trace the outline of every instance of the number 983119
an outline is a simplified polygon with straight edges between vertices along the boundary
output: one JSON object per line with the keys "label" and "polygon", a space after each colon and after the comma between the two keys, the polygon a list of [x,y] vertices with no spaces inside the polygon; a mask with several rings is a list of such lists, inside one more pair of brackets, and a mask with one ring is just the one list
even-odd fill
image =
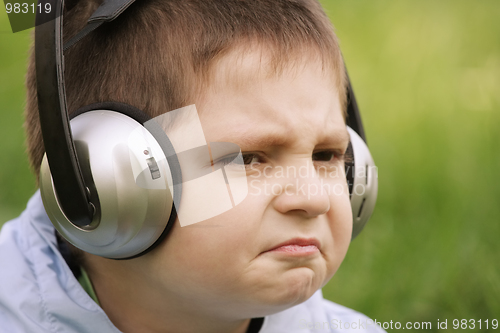
{"label": "number 983119", "polygon": [[12,13],[17,14],[33,14],[46,12],[47,14],[51,12],[52,8],[50,3],[44,3],[46,4],[38,3],[39,4],[31,3],[5,3],[5,8],[8,15]]}

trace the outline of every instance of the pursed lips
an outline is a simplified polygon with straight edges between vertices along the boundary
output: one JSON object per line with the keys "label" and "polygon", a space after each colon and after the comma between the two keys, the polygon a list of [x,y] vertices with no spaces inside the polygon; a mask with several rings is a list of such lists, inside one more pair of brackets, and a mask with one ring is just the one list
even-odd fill
{"label": "pursed lips", "polygon": [[319,240],[315,238],[294,238],[279,244],[268,250],[260,254],[271,253],[279,253],[291,255],[304,256],[314,254],[319,252],[321,246]]}

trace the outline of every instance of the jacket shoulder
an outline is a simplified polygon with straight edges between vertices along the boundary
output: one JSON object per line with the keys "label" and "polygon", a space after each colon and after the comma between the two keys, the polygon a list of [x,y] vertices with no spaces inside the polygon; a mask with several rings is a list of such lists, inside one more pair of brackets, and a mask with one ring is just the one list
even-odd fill
{"label": "jacket shoulder", "polygon": [[318,290],[310,299],[303,303],[276,314],[265,317],[265,321],[260,333],[292,333],[335,332],[370,333],[381,333],[386,332],[375,323],[375,322],[366,316],[356,311],[330,301],[323,298],[321,290]]}
{"label": "jacket shoulder", "polygon": [[374,320],[359,312],[341,305],[325,299],[322,299],[322,305],[331,327],[334,332],[338,330],[342,332],[349,331],[372,333],[381,333],[386,331],[376,324]]}

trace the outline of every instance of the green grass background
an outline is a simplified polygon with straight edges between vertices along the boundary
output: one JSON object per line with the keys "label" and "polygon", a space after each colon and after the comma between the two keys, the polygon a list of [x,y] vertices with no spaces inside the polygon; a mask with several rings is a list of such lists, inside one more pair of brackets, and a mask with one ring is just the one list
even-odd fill
{"label": "green grass background", "polygon": [[[450,329],[452,319],[500,319],[500,0],[338,0],[322,0],[324,6],[335,25],[362,113],[371,150],[379,168],[379,196],[376,209],[366,229],[353,243],[341,268],[324,290],[325,297],[362,312],[380,321],[431,321],[435,332],[437,320],[448,320]],[[34,178],[30,173],[25,150],[23,129],[24,77],[30,32],[11,33],[6,14],[2,8],[0,17],[0,222],[18,216],[36,187]]]}
{"label": "green grass background", "polygon": [[36,190],[35,177],[31,174],[26,152],[23,125],[24,93],[24,79],[26,68],[28,51],[30,43],[30,31],[25,31],[13,34],[11,30],[5,8],[1,1],[0,10],[0,226],[7,220],[17,216],[24,208],[28,199]]}

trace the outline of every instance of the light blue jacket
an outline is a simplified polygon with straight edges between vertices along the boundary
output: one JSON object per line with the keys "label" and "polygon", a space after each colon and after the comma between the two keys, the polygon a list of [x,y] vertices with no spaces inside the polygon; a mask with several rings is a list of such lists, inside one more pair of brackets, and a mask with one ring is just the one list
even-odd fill
{"label": "light blue jacket", "polygon": [[[39,192],[30,199],[26,210],[16,219],[5,224],[0,233],[0,333],[69,333],[73,332],[86,333],[116,333],[120,332],[112,323],[102,309],[94,302],[77,281],[58,250],[54,229],[45,212]],[[306,302],[279,313],[265,317],[264,323],[260,333],[355,332],[385,332],[363,315],[354,311],[323,299],[320,289]]]}

